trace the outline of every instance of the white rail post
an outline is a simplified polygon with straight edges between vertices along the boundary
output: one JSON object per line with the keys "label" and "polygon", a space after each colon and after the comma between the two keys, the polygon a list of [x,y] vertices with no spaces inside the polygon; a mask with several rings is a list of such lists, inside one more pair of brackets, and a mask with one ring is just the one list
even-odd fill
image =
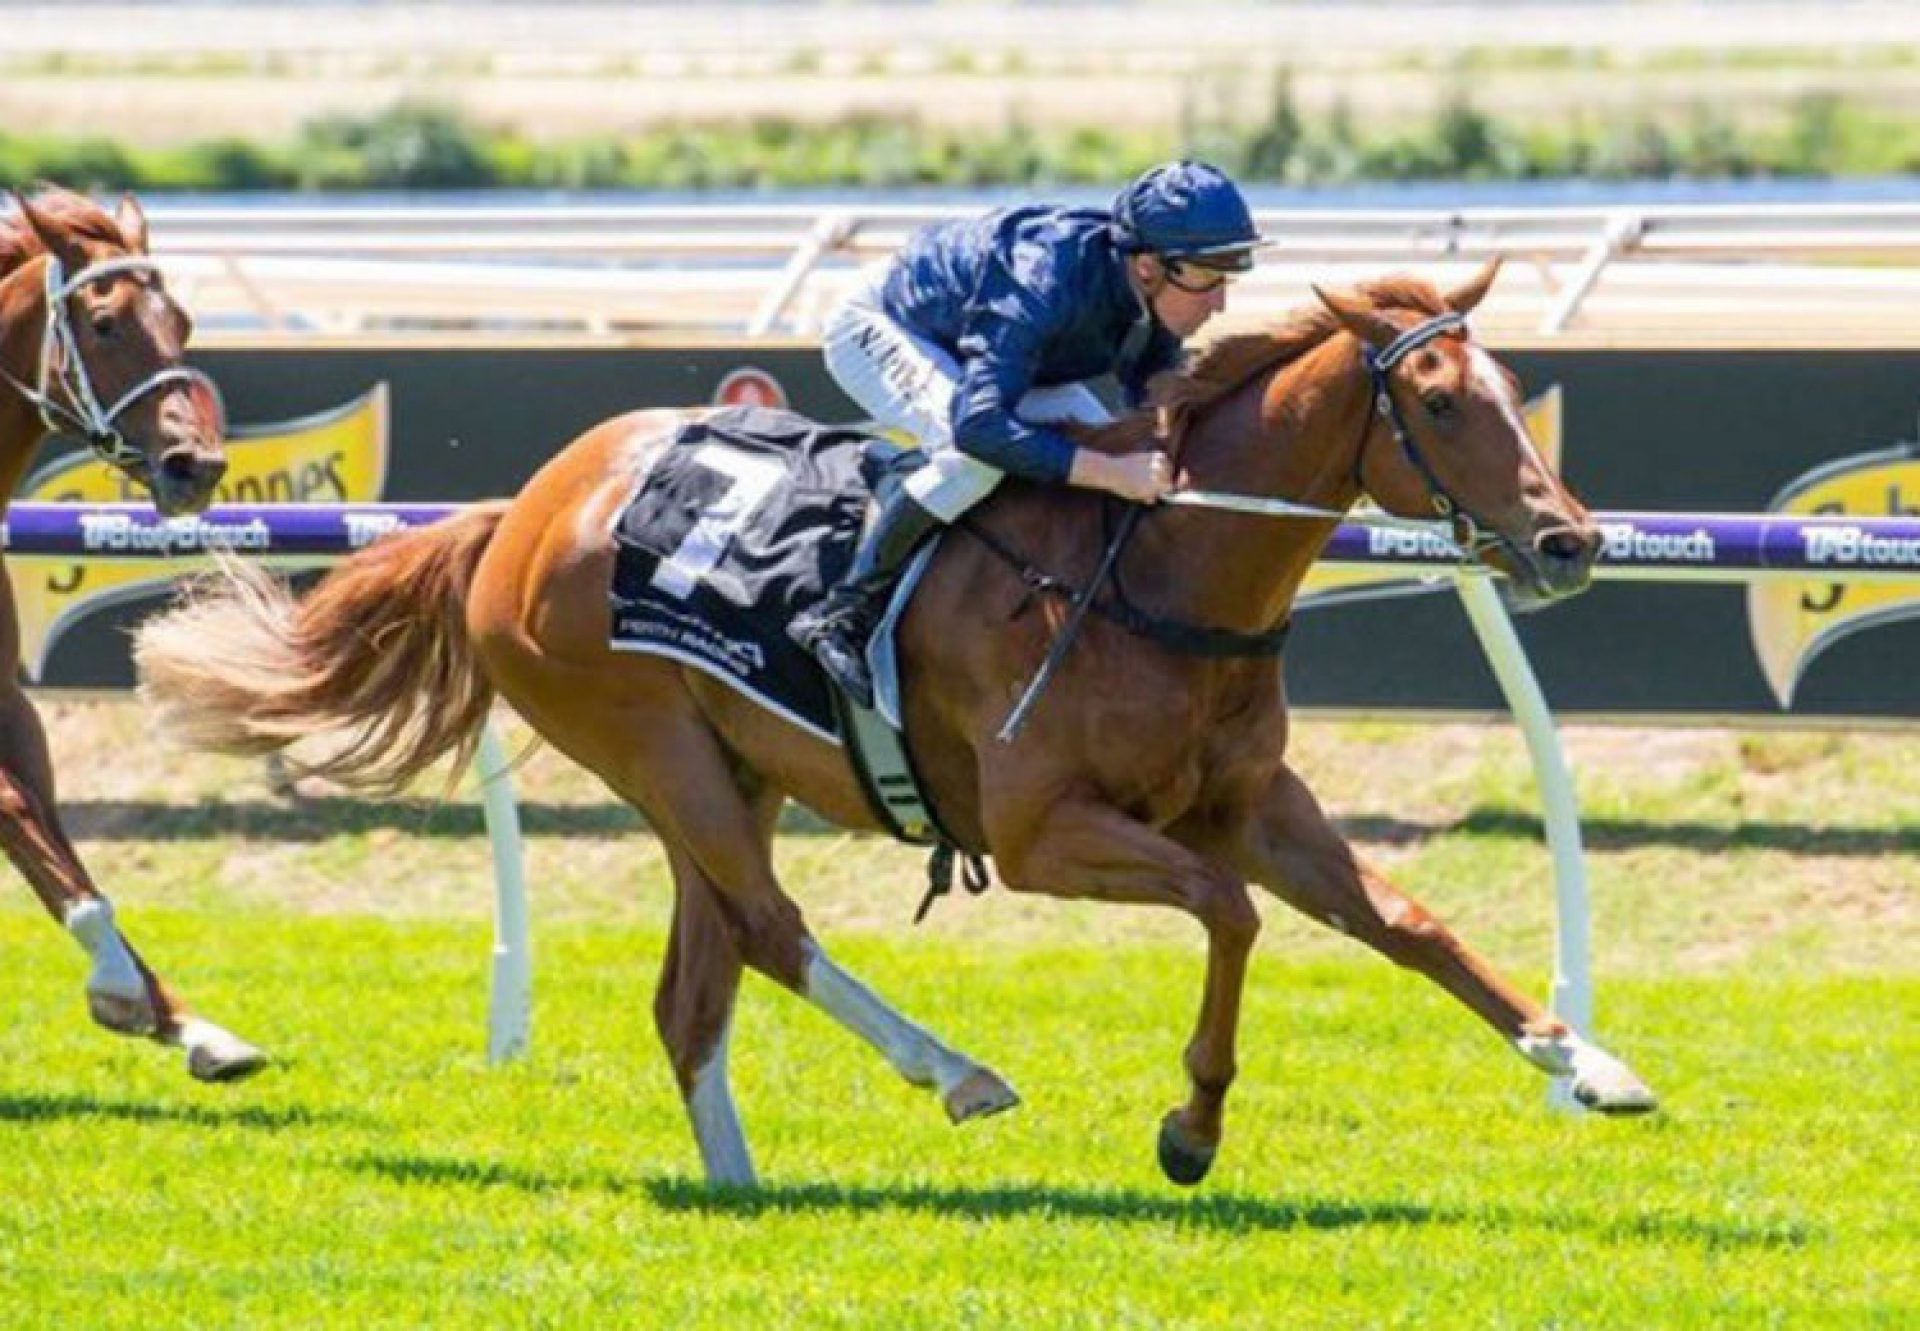
{"label": "white rail post", "polygon": [[[1556,953],[1551,1005],[1556,1014],[1591,1037],[1594,1002],[1590,961],[1590,909],[1578,808],[1572,778],[1543,692],[1489,575],[1472,571],[1455,578],[1463,604],[1511,710],[1525,735],[1542,801],[1543,820],[1554,867],[1556,902]],[[1556,1077],[1548,1101],[1557,1108],[1577,1110],[1568,1079]]]}
{"label": "white rail post", "polygon": [[1596,284],[1607,264],[1629,247],[1638,243],[1645,230],[1645,221],[1639,213],[1619,212],[1609,218],[1601,235],[1587,251],[1573,279],[1543,317],[1540,329],[1541,334],[1558,334],[1571,322],[1580,305]]}
{"label": "white rail post", "polygon": [[824,255],[845,245],[859,226],[858,220],[848,214],[835,212],[824,215],[815,222],[805,239],[791,255],[775,283],[749,321],[747,334],[752,337],[767,336]]}
{"label": "white rail post", "polygon": [[530,1044],[531,994],[531,960],[521,827],[507,753],[492,719],[483,728],[476,759],[495,874],[496,896],[495,935],[488,1027],[488,1060],[499,1064],[523,1056]]}

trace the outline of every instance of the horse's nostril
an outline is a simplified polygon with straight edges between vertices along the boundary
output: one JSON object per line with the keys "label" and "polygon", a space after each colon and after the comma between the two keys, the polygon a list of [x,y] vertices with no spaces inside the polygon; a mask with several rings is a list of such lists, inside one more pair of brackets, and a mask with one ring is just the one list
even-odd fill
{"label": "horse's nostril", "polygon": [[1577,561],[1584,556],[1587,546],[1577,535],[1565,531],[1550,533],[1539,540],[1538,547],[1544,556],[1556,561],[1570,563]]}
{"label": "horse's nostril", "polygon": [[226,460],[216,457],[210,458],[191,448],[182,447],[169,450],[160,458],[159,471],[164,480],[175,485],[207,484],[218,480],[226,470]]}

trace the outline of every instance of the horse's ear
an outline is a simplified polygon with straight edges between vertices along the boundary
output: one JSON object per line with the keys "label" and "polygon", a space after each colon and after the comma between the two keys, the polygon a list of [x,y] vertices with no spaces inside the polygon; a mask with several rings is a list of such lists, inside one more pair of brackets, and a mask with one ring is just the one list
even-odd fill
{"label": "horse's ear", "polygon": [[38,208],[26,192],[16,187],[10,187],[8,192],[27,227],[38,239],[45,250],[50,253],[56,253],[64,242],[64,238],[55,222]]}
{"label": "horse's ear", "polygon": [[149,252],[147,221],[143,209],[131,192],[123,194],[115,211],[114,219],[130,253],[145,255]]}
{"label": "horse's ear", "polygon": [[1311,288],[1323,305],[1336,316],[1345,329],[1362,342],[1376,349],[1387,347],[1398,335],[1398,330],[1377,312],[1369,301],[1357,294],[1336,289],[1328,290],[1315,285]]}
{"label": "horse's ear", "polygon": [[1470,279],[1445,294],[1444,299],[1448,308],[1459,314],[1467,314],[1479,305],[1486,295],[1501,267],[1503,260],[1501,255],[1495,255]]}

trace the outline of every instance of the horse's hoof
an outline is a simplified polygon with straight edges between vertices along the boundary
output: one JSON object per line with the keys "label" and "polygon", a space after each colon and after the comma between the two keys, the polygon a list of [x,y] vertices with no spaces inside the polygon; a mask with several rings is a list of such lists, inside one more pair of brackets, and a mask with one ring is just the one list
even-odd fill
{"label": "horse's hoof", "polygon": [[1010,1110],[1020,1103],[1019,1097],[1012,1087],[989,1069],[977,1066],[943,1096],[945,1112],[954,1125]]}
{"label": "horse's hoof", "polygon": [[1572,1097],[1582,1107],[1597,1112],[1618,1115],[1645,1114],[1658,1108],[1657,1098],[1649,1087],[1619,1059],[1565,1027],[1546,1035],[1522,1035],[1515,1043],[1522,1054],[1551,1076],[1569,1078]]}
{"label": "horse's hoof", "polygon": [[1158,1141],[1159,1162],[1166,1177],[1176,1185],[1196,1186],[1208,1175],[1217,1154],[1218,1146],[1197,1139],[1180,1124],[1178,1111],[1172,1111],[1162,1120]]}
{"label": "horse's hoof", "polygon": [[189,1073],[197,1080],[208,1083],[225,1083],[246,1079],[263,1069],[270,1060],[265,1052],[231,1033],[207,1023],[195,1021],[182,1040],[186,1046]]}
{"label": "horse's hoof", "polygon": [[1623,1064],[1609,1058],[1603,1065],[1579,1069],[1573,1079],[1572,1092],[1577,1103],[1595,1112],[1621,1116],[1638,1115],[1652,1112],[1658,1108],[1657,1097],[1647,1085]]}
{"label": "horse's hoof", "polygon": [[157,1031],[159,1024],[157,1014],[144,993],[136,996],[110,992],[89,990],[87,996],[90,1015],[97,1024],[115,1033],[132,1036],[151,1036]]}

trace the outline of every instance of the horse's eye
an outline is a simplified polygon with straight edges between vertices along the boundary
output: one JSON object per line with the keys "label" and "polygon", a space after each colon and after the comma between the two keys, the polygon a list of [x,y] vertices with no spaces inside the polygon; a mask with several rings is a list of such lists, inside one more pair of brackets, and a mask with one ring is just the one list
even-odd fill
{"label": "horse's eye", "polygon": [[1455,413],[1455,402],[1451,395],[1441,392],[1434,392],[1426,395],[1423,400],[1427,412],[1436,419],[1447,419]]}
{"label": "horse's eye", "polygon": [[90,322],[93,333],[100,339],[109,339],[115,334],[116,322],[112,314],[103,312],[94,314],[91,318]]}

